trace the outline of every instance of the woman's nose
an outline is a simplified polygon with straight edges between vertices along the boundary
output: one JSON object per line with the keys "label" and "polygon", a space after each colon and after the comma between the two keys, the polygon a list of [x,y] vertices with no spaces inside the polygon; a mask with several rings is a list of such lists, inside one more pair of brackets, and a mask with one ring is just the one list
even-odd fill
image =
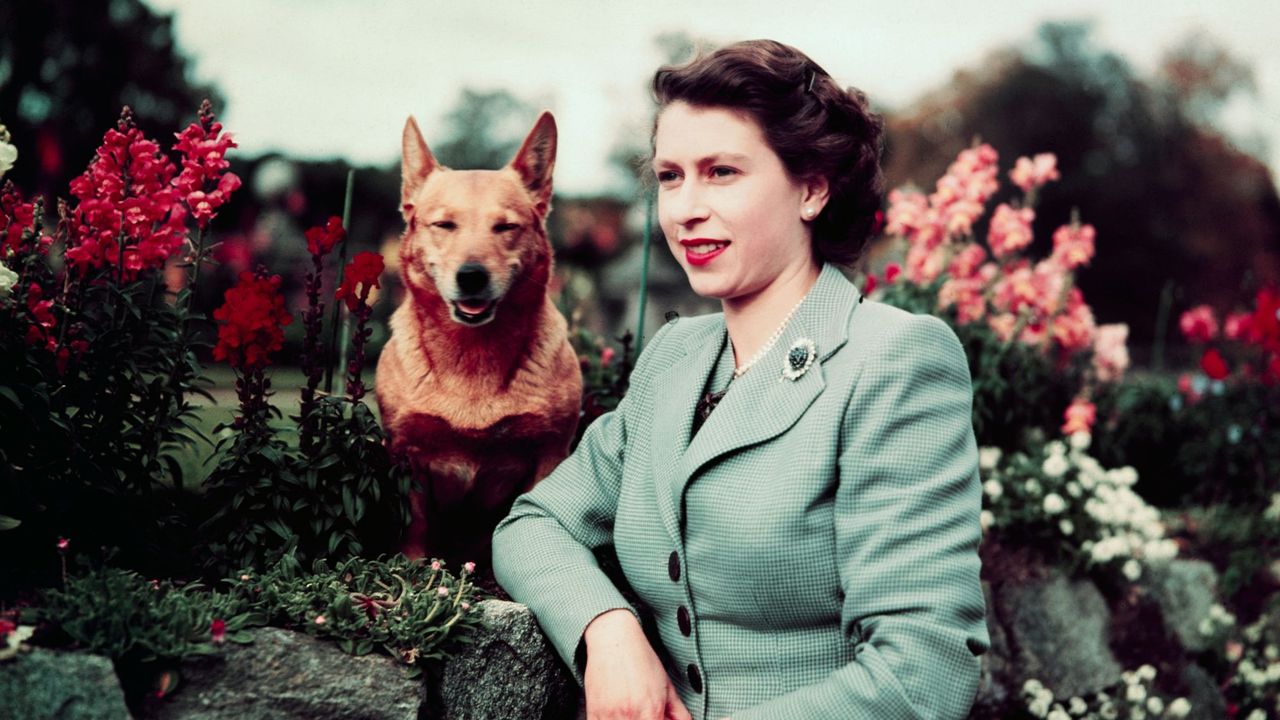
{"label": "woman's nose", "polygon": [[667,198],[671,204],[671,219],[681,225],[689,225],[706,219],[709,214],[709,209],[703,194],[696,182],[684,182],[674,193],[674,197]]}

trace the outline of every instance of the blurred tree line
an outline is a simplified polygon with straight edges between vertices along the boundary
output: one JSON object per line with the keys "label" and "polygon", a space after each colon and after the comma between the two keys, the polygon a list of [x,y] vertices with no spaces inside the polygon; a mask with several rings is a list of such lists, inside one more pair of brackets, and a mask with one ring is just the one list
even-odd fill
{"label": "blurred tree line", "polygon": [[[959,151],[979,138],[999,149],[1006,169],[1018,155],[1056,152],[1064,179],[1046,190],[1037,209],[1037,253],[1048,254],[1052,231],[1076,210],[1099,230],[1097,258],[1078,278],[1100,322],[1129,322],[1137,361],[1154,335],[1162,292],[1175,290],[1169,323],[1181,309],[1206,301],[1224,310],[1259,284],[1280,281],[1280,201],[1266,166],[1220,129],[1220,112],[1234,97],[1256,93],[1252,69],[1203,36],[1193,36],[1169,51],[1152,77],[1139,76],[1117,53],[1094,46],[1088,23],[1049,23],[1027,45],[994,51],[976,67],[959,70],[950,82],[903,109],[887,109],[886,173],[890,188],[913,181],[927,189]],[[0,122],[7,124],[23,154],[8,176],[27,192],[65,196],[68,181],[81,171],[124,104],[132,106],[144,131],[161,141],[191,120],[201,99],[210,96],[220,114],[227,110],[216,89],[195,83],[173,37],[171,20],[136,0],[50,1],[0,4],[0,96]],[[240,268],[258,261],[283,274],[306,266],[301,231],[341,211],[348,165],[342,161],[300,162],[276,155],[249,158],[233,153],[233,168],[246,182],[215,224],[224,265],[200,292],[198,305],[211,310]],[[645,186],[636,181],[627,197],[557,198],[549,226],[560,264],[589,279],[565,286],[569,295],[587,299],[606,319],[591,324],[614,335],[634,325],[632,301],[638,272]],[[443,127],[427,134],[441,163],[457,168],[496,168],[509,161],[540,108],[505,90],[465,90],[456,98]],[[399,167],[359,167],[351,224],[352,249],[392,250],[402,225],[396,207]],[[688,292],[658,233],[651,267],[655,310],[681,306],[675,295]],[[647,150],[648,116],[635,124],[645,131],[617,139],[609,160],[622,174],[635,179]],[[654,39],[663,56],[673,63],[710,44],[676,32]],[[299,293],[301,277],[285,280]]]}

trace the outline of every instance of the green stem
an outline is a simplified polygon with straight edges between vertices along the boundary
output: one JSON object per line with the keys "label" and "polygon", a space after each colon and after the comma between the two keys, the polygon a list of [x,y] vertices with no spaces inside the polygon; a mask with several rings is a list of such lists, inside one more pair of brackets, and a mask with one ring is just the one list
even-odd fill
{"label": "green stem", "polygon": [[645,338],[644,329],[647,304],[647,282],[652,241],[654,197],[653,193],[649,193],[646,200],[645,228],[643,239],[643,248],[638,307],[638,316],[635,353],[638,358],[643,347]]}
{"label": "green stem", "polygon": [[[344,336],[347,329],[347,321],[339,322],[341,310],[344,303],[335,301],[331,319],[331,336],[329,346],[329,358],[326,364],[325,385],[325,392],[331,395],[333,391],[333,381],[335,358],[337,358],[338,339],[340,328]],[[343,216],[344,239],[340,242],[340,256],[335,284],[335,288],[341,285],[345,268],[349,239],[350,216],[354,185],[354,169],[349,169],[347,177]],[[342,352],[345,357],[345,337],[343,339]],[[339,359],[339,366],[343,366],[344,357]]]}

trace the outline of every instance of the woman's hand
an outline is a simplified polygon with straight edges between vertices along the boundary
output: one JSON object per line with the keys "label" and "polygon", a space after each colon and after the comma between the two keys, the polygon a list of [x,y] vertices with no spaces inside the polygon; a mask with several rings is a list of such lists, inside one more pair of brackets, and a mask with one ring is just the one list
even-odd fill
{"label": "woman's hand", "polygon": [[588,625],[584,635],[587,648],[587,662],[584,675],[587,720],[692,720],[692,716],[683,704],[652,647],[632,613],[624,609],[617,609],[600,614]]}

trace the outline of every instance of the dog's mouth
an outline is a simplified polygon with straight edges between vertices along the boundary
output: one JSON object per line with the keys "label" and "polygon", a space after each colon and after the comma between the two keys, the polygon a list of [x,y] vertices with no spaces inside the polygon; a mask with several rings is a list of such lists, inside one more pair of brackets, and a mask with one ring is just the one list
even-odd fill
{"label": "dog's mouth", "polygon": [[452,312],[451,313],[454,320],[462,324],[474,326],[483,324],[492,319],[497,305],[497,300],[457,300],[450,303]]}

